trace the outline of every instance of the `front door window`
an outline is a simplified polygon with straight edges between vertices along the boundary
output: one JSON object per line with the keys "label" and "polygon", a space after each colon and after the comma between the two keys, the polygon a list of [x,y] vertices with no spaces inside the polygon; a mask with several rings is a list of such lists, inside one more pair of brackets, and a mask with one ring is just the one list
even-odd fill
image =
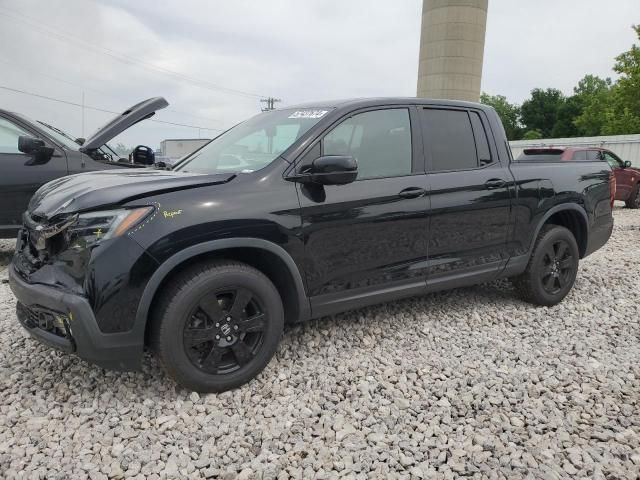
{"label": "front door window", "polygon": [[18,149],[18,137],[24,135],[30,135],[30,134],[13,123],[4,118],[0,117],[0,154],[18,154],[22,153]]}

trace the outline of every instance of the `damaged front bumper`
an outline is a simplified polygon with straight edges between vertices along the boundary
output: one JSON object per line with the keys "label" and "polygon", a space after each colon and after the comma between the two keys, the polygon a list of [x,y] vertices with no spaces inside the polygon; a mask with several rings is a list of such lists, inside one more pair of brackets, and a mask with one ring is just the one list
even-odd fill
{"label": "damaged front bumper", "polygon": [[82,296],[45,285],[26,282],[16,270],[14,265],[9,265],[9,284],[18,302],[16,311],[19,322],[35,339],[53,348],[69,353],[74,353],[81,358],[104,368],[119,370],[133,370],[139,368],[143,349],[142,338],[133,332],[104,333],[99,329],[95,316],[87,299]]}

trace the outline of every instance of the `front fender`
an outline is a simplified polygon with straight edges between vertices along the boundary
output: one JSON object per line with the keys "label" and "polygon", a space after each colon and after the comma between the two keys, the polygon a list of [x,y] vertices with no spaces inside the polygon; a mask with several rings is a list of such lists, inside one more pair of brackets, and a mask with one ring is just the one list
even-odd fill
{"label": "front fender", "polygon": [[138,306],[134,328],[139,335],[143,335],[147,324],[149,312],[153,300],[164,279],[177,267],[192,258],[204,254],[232,248],[252,248],[269,252],[276,255],[285,263],[294,282],[300,315],[300,320],[308,320],[311,316],[310,303],[306,294],[301,274],[293,258],[281,247],[264,239],[254,238],[228,238],[203,242],[189,247],[176,253],[163,262],[150,278],[145,288]]}

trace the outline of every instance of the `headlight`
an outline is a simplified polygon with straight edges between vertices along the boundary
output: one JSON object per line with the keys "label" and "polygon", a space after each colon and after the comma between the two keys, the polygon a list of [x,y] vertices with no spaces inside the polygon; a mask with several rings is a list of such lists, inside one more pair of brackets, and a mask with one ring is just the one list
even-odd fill
{"label": "headlight", "polygon": [[153,207],[140,207],[142,208],[107,210],[83,213],[78,215],[77,219],[67,230],[70,245],[74,248],[86,248],[108,239],[120,236],[141,223],[153,210]]}

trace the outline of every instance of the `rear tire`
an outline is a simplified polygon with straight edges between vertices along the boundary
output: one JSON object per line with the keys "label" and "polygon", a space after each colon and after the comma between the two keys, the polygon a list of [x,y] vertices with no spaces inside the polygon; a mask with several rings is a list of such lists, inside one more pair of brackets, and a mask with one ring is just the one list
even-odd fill
{"label": "rear tire", "polygon": [[636,184],[636,185],[630,194],[628,199],[625,202],[626,207],[632,209],[636,209],[640,208],[640,184]]}
{"label": "rear tire", "polygon": [[579,258],[579,250],[574,236],[567,228],[555,225],[545,225],[541,230],[535,243],[531,257],[524,273],[511,279],[521,299],[531,303],[544,306],[550,306],[558,304],[569,292],[573,286],[577,275]]}
{"label": "rear tire", "polygon": [[283,305],[277,289],[267,277],[259,271],[243,263],[228,261],[217,261],[189,268],[170,281],[161,294],[161,300],[154,312],[153,347],[169,375],[179,384],[191,390],[202,392],[220,392],[235,388],[247,382],[259,374],[272,358],[282,335],[284,323]]}

